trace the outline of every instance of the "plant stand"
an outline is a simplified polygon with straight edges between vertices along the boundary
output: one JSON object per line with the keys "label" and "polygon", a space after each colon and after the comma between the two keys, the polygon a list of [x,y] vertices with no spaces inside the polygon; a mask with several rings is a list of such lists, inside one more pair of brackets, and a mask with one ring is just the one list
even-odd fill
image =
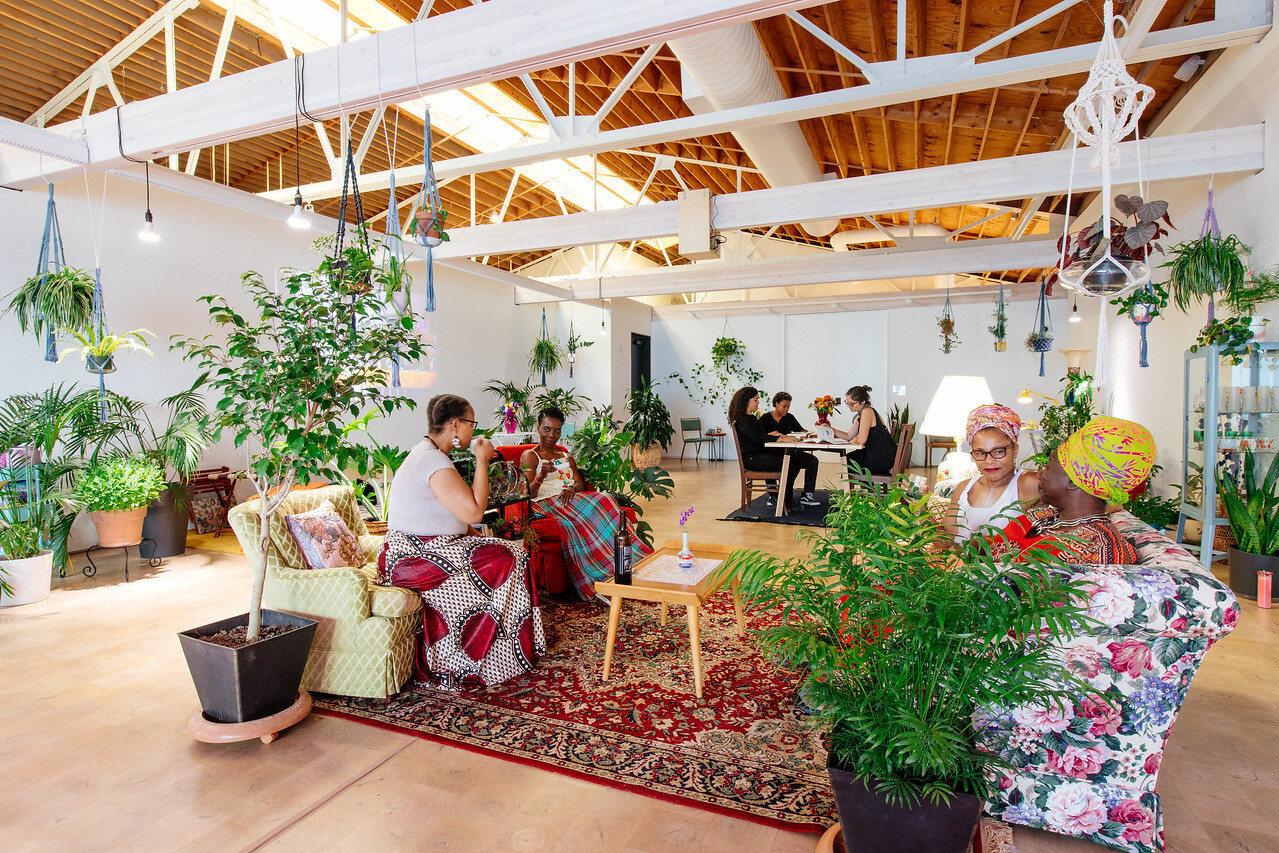
{"label": "plant stand", "polygon": [[312,707],[312,698],[306,690],[299,690],[297,700],[288,708],[271,716],[239,723],[224,723],[213,721],[200,710],[194,713],[188,725],[188,731],[195,740],[206,743],[228,743],[245,741],[259,738],[265,745],[273,742],[281,731],[299,722],[310,714]]}
{"label": "plant stand", "polygon": [[[144,538],[137,542],[130,545],[110,547],[103,547],[96,544],[86,550],[85,556],[89,563],[88,566],[83,567],[82,571],[85,577],[93,577],[97,572],[97,568],[90,555],[95,550],[105,551],[110,550],[123,550],[125,555],[125,564],[124,571],[126,583],[129,579],[129,547],[137,546],[139,551],[139,559],[148,559],[148,564],[152,567],[158,567],[162,562],[162,558],[155,556],[148,558],[143,558],[141,554],[141,544],[147,542],[151,543],[153,555],[157,547],[155,540],[148,538]],[[59,578],[65,577],[65,568],[59,568]]]}

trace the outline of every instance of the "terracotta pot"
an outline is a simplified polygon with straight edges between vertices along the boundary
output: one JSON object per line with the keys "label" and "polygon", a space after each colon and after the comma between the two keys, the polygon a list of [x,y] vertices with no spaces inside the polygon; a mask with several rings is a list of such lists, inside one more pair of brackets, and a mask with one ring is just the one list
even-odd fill
{"label": "terracotta pot", "polygon": [[99,547],[108,548],[124,547],[139,544],[142,538],[142,529],[148,509],[144,506],[133,509],[117,511],[94,511],[89,513],[97,530]]}
{"label": "terracotta pot", "polygon": [[438,226],[437,214],[431,209],[419,209],[415,215],[417,226],[414,237],[416,242],[420,245],[431,247],[437,247],[444,241]]}
{"label": "terracotta pot", "polygon": [[24,605],[46,599],[50,594],[53,564],[51,551],[44,551],[34,557],[19,559],[0,559],[0,567],[4,573],[4,578],[14,592],[11,596],[0,591],[0,607]]}

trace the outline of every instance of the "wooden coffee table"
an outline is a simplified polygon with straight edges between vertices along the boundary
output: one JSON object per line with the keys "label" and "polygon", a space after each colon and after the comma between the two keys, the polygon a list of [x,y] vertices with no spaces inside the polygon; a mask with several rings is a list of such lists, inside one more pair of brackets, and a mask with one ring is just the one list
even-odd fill
{"label": "wooden coffee table", "polygon": [[[629,599],[662,603],[661,624],[666,625],[667,609],[670,604],[686,605],[694,678],[695,694],[700,699],[703,694],[703,680],[700,645],[700,610],[707,599],[720,588],[714,580],[715,569],[692,583],[665,582],[644,577],[646,570],[651,572],[655,563],[664,557],[677,555],[683,545],[676,541],[668,541],[646,558],[634,565],[632,585],[621,585],[609,580],[595,583],[596,592],[611,599],[602,677],[608,681],[613,652],[623,601]],[[696,558],[722,561],[736,548],[721,545],[690,543],[690,549]],[[733,591],[737,633],[740,637],[744,632],[744,619],[734,582]]]}

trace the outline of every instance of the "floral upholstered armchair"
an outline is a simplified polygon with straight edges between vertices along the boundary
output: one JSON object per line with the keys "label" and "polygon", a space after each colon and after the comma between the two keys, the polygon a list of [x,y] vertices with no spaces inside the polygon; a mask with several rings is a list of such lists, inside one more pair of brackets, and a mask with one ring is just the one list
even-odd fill
{"label": "floral upholstered armchair", "polygon": [[1022,707],[990,713],[977,720],[982,745],[1006,759],[1016,770],[996,770],[985,812],[1006,822],[1078,837],[1119,850],[1141,853],[1164,850],[1162,811],[1155,785],[1166,741],[1192,679],[1207,650],[1235,626],[1240,610],[1231,590],[1202,569],[1196,558],[1125,511],[1111,518],[1138,550],[1139,565],[1082,567],[1093,587],[1090,611],[1103,627],[1094,635],[1065,638],[1059,642],[1067,665],[1092,688],[1069,708]]}
{"label": "floral upholstered armchair", "polygon": [[[264,597],[266,607],[319,620],[302,682],[303,689],[341,695],[382,699],[397,692],[412,674],[416,644],[414,638],[421,625],[421,598],[415,591],[377,585],[376,559],[384,537],[368,535],[350,486],[327,486],[291,492],[272,515]],[[356,538],[364,562],[363,566],[309,569],[284,518],[318,508],[328,499]],[[250,561],[258,555],[261,531],[258,500],[253,499],[231,508],[228,519]]]}

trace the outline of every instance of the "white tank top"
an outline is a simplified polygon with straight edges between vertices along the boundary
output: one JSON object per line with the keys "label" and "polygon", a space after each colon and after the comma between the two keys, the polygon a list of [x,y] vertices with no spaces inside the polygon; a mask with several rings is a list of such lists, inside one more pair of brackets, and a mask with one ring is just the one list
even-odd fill
{"label": "white tank top", "polygon": [[959,527],[956,534],[956,541],[961,542],[965,541],[981,526],[993,523],[1002,530],[1009,518],[994,518],[1018,500],[1018,485],[1022,472],[1018,471],[993,504],[987,507],[975,507],[970,504],[968,497],[970,490],[981,477],[973,477],[958,499],[959,515]]}

